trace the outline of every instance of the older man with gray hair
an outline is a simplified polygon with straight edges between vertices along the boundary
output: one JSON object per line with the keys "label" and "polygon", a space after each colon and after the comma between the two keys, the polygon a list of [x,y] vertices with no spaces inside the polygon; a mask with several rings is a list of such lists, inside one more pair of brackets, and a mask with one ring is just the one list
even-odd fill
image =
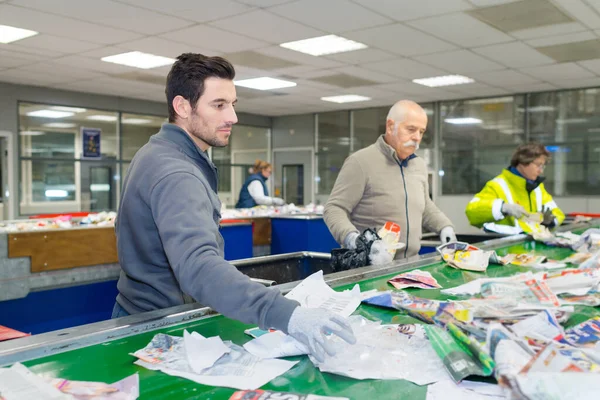
{"label": "older man with gray hair", "polygon": [[440,234],[441,242],[446,243],[457,239],[451,222],[430,199],[427,166],[423,159],[415,155],[427,126],[427,116],[423,108],[413,101],[401,100],[392,106],[387,117],[385,134],[381,135],[375,143],[349,156],[345,161],[324,210],[324,219],[335,239],[348,248],[354,248],[359,233],[368,228],[380,228],[388,220],[401,226],[401,241],[407,246],[396,253],[396,259],[409,257],[419,253],[422,227]]}

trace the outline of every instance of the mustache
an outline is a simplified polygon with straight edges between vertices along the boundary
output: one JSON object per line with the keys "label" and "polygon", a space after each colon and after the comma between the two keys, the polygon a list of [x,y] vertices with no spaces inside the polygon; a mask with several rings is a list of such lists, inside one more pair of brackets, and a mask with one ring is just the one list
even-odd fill
{"label": "mustache", "polygon": [[415,147],[415,150],[418,150],[419,148],[419,143],[415,141],[411,140],[406,142],[403,145],[403,147]]}

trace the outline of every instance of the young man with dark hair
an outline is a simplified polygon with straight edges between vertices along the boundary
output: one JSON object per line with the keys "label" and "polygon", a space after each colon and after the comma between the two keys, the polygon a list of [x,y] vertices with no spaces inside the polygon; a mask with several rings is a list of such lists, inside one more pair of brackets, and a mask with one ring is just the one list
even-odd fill
{"label": "young man with dark hair", "polygon": [[466,214],[471,224],[491,231],[509,234],[519,234],[522,230],[516,221],[523,216],[532,213],[543,213],[542,224],[550,228],[561,224],[565,217],[564,213],[560,210],[550,194],[546,190],[543,183],[545,178],[541,176],[550,157],[548,150],[541,143],[531,142],[518,146],[511,158],[511,165],[499,175],[486,183],[485,187],[471,200],[466,209]]}
{"label": "young man with dark hair", "polygon": [[223,58],[187,53],[178,57],[167,78],[166,91],[170,119],[134,156],[124,181],[120,205],[115,225],[121,274],[118,284],[119,291],[112,318],[180,305],[196,301],[229,317],[264,328],[274,328],[287,333],[306,344],[316,358],[323,361],[325,353],[334,354],[324,337],[326,333],[334,333],[351,343],[355,341],[351,328],[344,319],[326,310],[299,307],[298,303],[283,297],[279,291],[253,282],[222,258],[224,246],[219,230],[221,203],[217,195],[217,169],[205,153],[211,147],[227,146],[233,124],[238,123],[234,107],[237,101],[233,80],[235,73],[233,66]]}

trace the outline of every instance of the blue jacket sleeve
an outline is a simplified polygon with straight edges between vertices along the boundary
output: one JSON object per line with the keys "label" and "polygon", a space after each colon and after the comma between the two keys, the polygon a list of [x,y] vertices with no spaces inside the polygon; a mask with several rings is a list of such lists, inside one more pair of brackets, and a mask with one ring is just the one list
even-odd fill
{"label": "blue jacket sleeve", "polygon": [[182,290],[203,305],[208,306],[228,317],[250,324],[258,324],[262,329],[273,328],[287,332],[287,327],[291,314],[299,303],[285,298],[277,289],[265,287],[252,281],[221,257],[217,238],[219,234],[214,218],[215,208],[211,203],[207,188],[199,178],[190,173],[178,172],[165,176],[153,188],[150,196],[152,213],[169,263]]}

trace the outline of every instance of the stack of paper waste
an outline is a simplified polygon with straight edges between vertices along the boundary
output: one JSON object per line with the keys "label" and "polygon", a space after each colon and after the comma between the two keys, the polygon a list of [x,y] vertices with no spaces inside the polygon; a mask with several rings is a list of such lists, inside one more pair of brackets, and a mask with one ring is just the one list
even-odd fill
{"label": "stack of paper waste", "polygon": [[[309,355],[314,365],[322,371],[359,379],[405,379],[420,385],[428,385],[429,400],[444,398],[453,394],[465,399],[486,399],[521,398],[530,399],[579,398],[600,388],[600,317],[592,317],[573,326],[574,305],[600,305],[600,255],[593,254],[577,268],[566,268],[567,260],[545,260],[544,256],[533,254],[499,256],[494,252],[484,251],[465,243],[456,242],[441,246],[437,249],[447,262],[457,268],[477,271],[484,270],[489,262],[513,264],[533,268],[527,272],[505,277],[476,279],[454,288],[443,288],[439,293],[450,297],[444,301],[418,297],[412,290],[440,288],[439,284],[429,272],[417,269],[394,276],[388,280],[394,290],[361,292],[357,287],[350,291],[338,293],[327,286],[320,275],[310,276],[287,296],[303,302],[304,306],[325,307],[348,316],[357,308],[357,302],[389,308],[417,319],[424,324],[391,325],[367,320],[361,316],[349,316],[358,343],[351,345],[334,335],[327,337],[337,354],[320,362]],[[244,346],[247,351],[262,359],[307,354],[307,348],[281,332],[266,332],[254,329],[247,332],[257,337]],[[494,377],[500,385],[472,384],[467,380],[473,377]],[[566,385],[568,375],[582,387],[562,390],[559,385]],[[472,279],[476,274],[462,273]]]}
{"label": "stack of paper waste", "polygon": [[417,269],[412,271],[400,274],[390,279],[388,282],[397,289],[402,289],[410,287],[425,289],[429,289],[442,288],[437,281],[429,272],[423,271]]}
{"label": "stack of paper waste", "polygon": [[[422,325],[403,326],[395,324],[387,325],[367,320],[361,316],[350,316],[349,321],[358,343],[351,345],[333,335],[328,339],[337,353],[332,357],[326,357],[325,361],[321,363],[310,355],[311,362],[322,371],[350,377],[356,379],[405,379],[420,385],[436,382],[447,378],[443,363],[437,358],[433,349],[426,337]],[[250,352],[258,356],[265,358],[286,356],[282,346],[287,345],[280,334],[274,333],[267,333],[247,343],[244,347]],[[308,354],[306,352],[293,354]]]}
{"label": "stack of paper waste", "polygon": [[182,377],[204,385],[228,387],[238,389],[257,389],[292,368],[297,362],[272,359],[263,359],[251,354],[242,347],[227,341],[223,341],[218,337],[206,338],[196,332],[190,334],[184,330],[184,337],[179,337],[163,334],[157,334],[148,345],[132,354],[139,359],[134,363],[148,369],[161,371],[169,375]]}
{"label": "stack of paper waste", "polygon": [[114,222],[116,218],[116,212],[112,211],[108,212],[91,213],[87,216],[82,218],[74,218],[70,215],[63,215],[52,218],[45,218],[30,220],[0,221],[0,232],[24,232],[44,230],[64,229],[90,227],[107,227],[114,226]]}
{"label": "stack of paper waste", "polygon": [[497,255],[495,251],[486,251],[464,242],[450,242],[437,247],[437,250],[440,254],[445,262],[452,267],[459,269],[465,270],[482,272],[486,270],[490,262],[494,264],[504,265],[511,261],[509,259],[505,260],[501,257]]}
{"label": "stack of paper waste", "polygon": [[[396,309],[425,323],[426,335],[454,383],[445,380],[431,386],[431,396],[440,396],[439,388],[447,387],[449,392],[459,393],[468,399],[473,393],[466,392],[458,383],[473,376],[495,376],[503,390],[490,394],[499,398],[506,396],[529,399],[575,399],[600,389],[600,317],[594,317],[568,328],[563,325],[569,322],[575,305],[600,305],[600,267],[592,267],[552,269],[535,273],[531,271],[507,277],[476,279],[458,287],[441,289],[442,294],[461,297],[450,300],[434,300],[418,297],[403,290],[372,291],[363,293],[363,303]],[[561,391],[559,384],[567,384],[569,375],[583,387]],[[519,261],[528,264],[538,262],[533,254],[530,261],[522,256]],[[479,393],[480,398],[486,398],[487,394]]]}
{"label": "stack of paper waste", "polygon": [[20,363],[15,363],[9,368],[0,369],[0,400],[22,400],[26,399],[55,400],[136,400],[139,395],[139,377],[137,373],[111,384],[100,382],[77,381],[57,378],[51,378],[36,374]]}
{"label": "stack of paper waste", "polygon": [[[301,306],[311,308],[323,308],[345,317],[349,316],[357,309],[361,302],[361,294],[359,286],[355,285],[352,290],[341,292],[336,292],[325,283],[322,271],[318,271],[306,278],[284,297],[298,301]],[[245,344],[244,348],[251,353],[262,358],[273,358],[309,354],[306,346],[292,337],[280,331],[265,332],[257,328],[246,331],[257,339]]]}
{"label": "stack of paper waste", "polygon": [[260,205],[252,208],[238,209],[228,209],[224,203],[221,212],[223,219],[245,218],[258,217],[273,217],[285,215],[323,215],[324,206],[311,203],[304,206],[297,206],[292,203],[281,206],[272,206]]}

